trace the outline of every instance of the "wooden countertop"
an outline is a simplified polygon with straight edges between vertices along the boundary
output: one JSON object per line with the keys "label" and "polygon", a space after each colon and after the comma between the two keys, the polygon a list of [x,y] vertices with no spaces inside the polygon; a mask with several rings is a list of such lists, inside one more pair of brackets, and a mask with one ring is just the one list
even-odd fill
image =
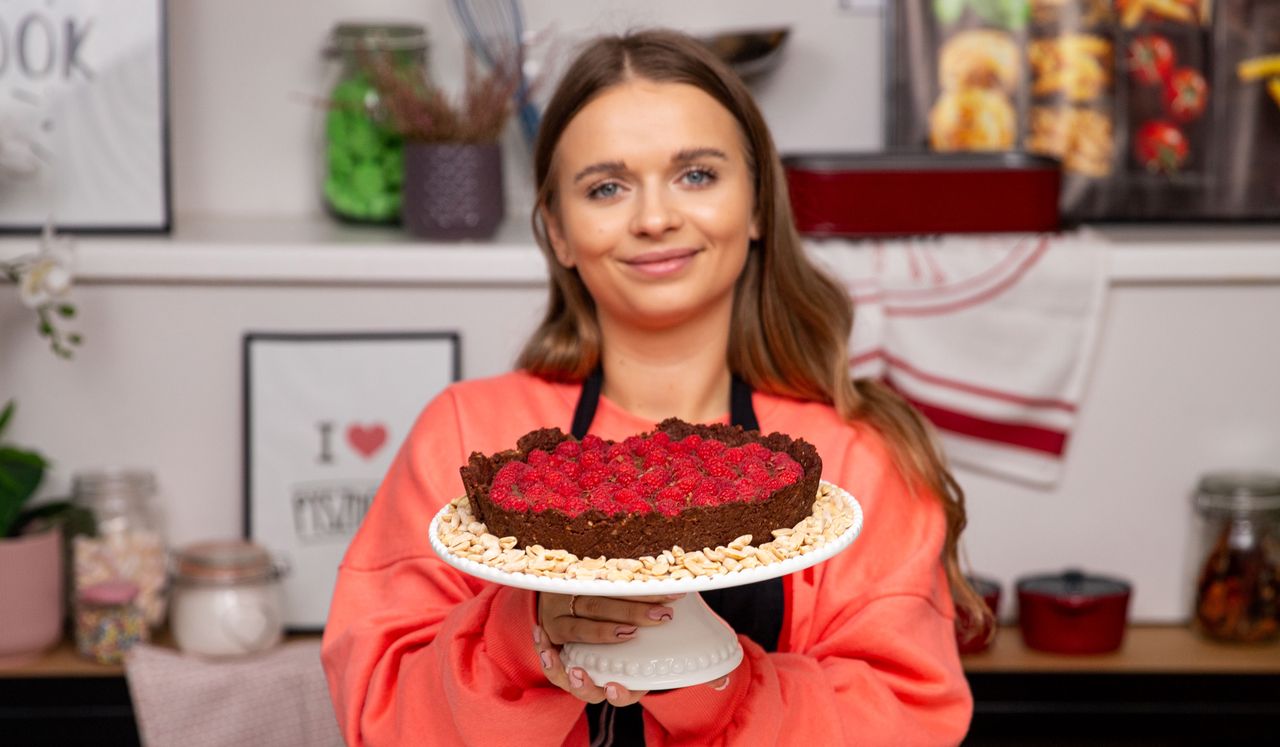
{"label": "wooden countertop", "polygon": [[1016,626],[1002,626],[988,651],[963,656],[964,669],[970,673],[1089,673],[1146,674],[1280,674],[1280,640],[1264,644],[1228,644],[1206,640],[1184,626],[1130,626],[1120,649],[1114,653],[1097,655],[1064,655],[1041,652],[1026,647]]}
{"label": "wooden countertop", "polygon": [[[1017,627],[1002,627],[988,651],[963,657],[964,669],[970,673],[1035,673],[1200,674],[1280,674],[1280,641],[1258,645],[1235,645],[1207,641],[1183,626],[1135,626],[1130,628],[1120,650],[1112,654],[1072,656],[1045,653],[1025,648]],[[20,667],[0,670],[0,678],[39,677],[110,677],[123,675],[123,667],[102,665],[80,658],[70,640],[65,640],[43,657]],[[292,636],[291,640],[311,638],[316,636]]]}

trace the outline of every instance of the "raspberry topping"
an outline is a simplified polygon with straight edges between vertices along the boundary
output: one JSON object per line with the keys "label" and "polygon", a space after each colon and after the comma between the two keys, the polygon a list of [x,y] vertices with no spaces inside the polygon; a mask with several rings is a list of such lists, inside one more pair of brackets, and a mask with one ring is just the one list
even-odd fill
{"label": "raspberry topping", "polygon": [[572,517],[595,509],[609,516],[658,512],[671,517],[691,507],[712,507],[732,503],[760,502],[780,489],[801,479],[803,468],[789,454],[773,451],[756,442],[737,447],[693,434],[675,442],[661,430],[651,436],[636,436],[614,443],[589,435],[580,442],[569,440],[558,444],[552,452],[536,449],[528,453],[526,460],[508,462],[494,476],[489,497],[504,510],[558,511]]}

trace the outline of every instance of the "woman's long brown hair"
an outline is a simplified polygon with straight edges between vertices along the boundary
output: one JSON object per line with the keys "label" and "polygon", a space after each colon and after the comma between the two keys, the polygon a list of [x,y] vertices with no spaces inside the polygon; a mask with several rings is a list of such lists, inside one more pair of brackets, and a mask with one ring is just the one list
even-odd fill
{"label": "woman's long brown hair", "polygon": [[853,322],[853,304],[847,292],[806,258],[794,223],[782,165],[764,120],[743,82],[695,39],[672,31],[650,30],[597,39],[583,50],[565,74],[544,112],[533,156],[538,190],[532,217],[534,232],[551,269],[550,298],[547,314],[524,348],[516,365],[534,374],[552,380],[581,381],[599,364],[602,338],[592,298],[577,273],[556,261],[541,214],[543,208],[555,210],[553,155],[567,123],[591,100],[606,89],[632,78],[693,85],[712,96],[736,118],[745,137],[761,238],[752,244],[744,271],[737,281],[728,356],[729,368],[758,391],[832,405],[847,422],[863,421],[882,433],[913,488],[922,483],[939,498],[946,513],[947,532],[942,559],[955,600],[964,613],[957,618],[967,635],[989,627],[990,613],[963,577],[958,558],[958,540],[967,520],[963,492],[947,468],[929,424],[908,403],[884,385],[871,380],[853,380],[849,377],[847,343]]}

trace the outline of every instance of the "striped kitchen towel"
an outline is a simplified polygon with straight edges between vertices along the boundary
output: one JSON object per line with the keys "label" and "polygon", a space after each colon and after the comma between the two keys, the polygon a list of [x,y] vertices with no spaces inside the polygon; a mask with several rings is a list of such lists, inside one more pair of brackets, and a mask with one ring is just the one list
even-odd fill
{"label": "striped kitchen towel", "polygon": [[865,243],[839,250],[828,244],[821,253],[848,288],[855,303],[855,323],[850,343],[850,368],[855,377],[879,377],[905,397],[937,426],[948,458],[956,464],[1041,485],[1052,485],[1059,478],[1094,356],[1108,287],[1105,249],[1074,236],[1017,235],[984,237],[952,236]]}

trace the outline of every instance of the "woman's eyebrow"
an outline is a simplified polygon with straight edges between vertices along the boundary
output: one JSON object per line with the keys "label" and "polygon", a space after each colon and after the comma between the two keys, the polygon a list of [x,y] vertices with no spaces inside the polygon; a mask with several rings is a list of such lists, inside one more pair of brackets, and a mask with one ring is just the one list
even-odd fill
{"label": "woman's eyebrow", "polygon": [[717,158],[728,161],[728,158],[724,151],[711,147],[700,147],[684,149],[675,154],[672,159],[672,163],[685,163],[705,158]]}
{"label": "woman's eyebrow", "polygon": [[[675,164],[685,163],[705,158],[716,158],[727,161],[728,157],[722,150],[711,147],[684,148],[672,156],[671,162]],[[624,161],[607,161],[596,163],[588,166],[576,173],[572,183],[576,183],[593,174],[600,173],[617,173],[627,170]]]}

